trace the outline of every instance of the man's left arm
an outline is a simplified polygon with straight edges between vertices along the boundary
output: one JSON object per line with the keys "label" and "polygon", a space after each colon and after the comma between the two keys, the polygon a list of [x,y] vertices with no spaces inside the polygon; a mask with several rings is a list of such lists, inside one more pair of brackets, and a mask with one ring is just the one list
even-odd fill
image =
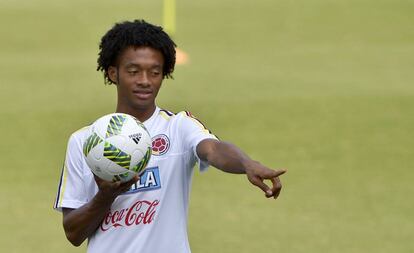
{"label": "man's left arm", "polygon": [[[231,143],[220,141],[213,139],[205,139],[198,144],[196,150],[198,156],[201,160],[206,161],[211,165],[225,172],[237,174],[246,174],[248,179],[251,183],[264,191],[267,198],[273,197],[276,198],[279,196],[282,186],[279,177],[287,171],[283,169],[275,170],[268,168],[257,161],[251,159],[237,147]],[[271,187],[264,183],[264,180],[269,180],[273,183]]]}

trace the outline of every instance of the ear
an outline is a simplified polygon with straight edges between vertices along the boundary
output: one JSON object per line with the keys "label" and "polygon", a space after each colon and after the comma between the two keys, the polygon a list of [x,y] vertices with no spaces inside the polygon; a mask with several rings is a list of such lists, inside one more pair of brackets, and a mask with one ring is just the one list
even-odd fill
{"label": "ear", "polygon": [[108,76],[109,78],[113,83],[117,84],[118,76],[118,72],[116,67],[114,66],[110,66],[108,69]]}

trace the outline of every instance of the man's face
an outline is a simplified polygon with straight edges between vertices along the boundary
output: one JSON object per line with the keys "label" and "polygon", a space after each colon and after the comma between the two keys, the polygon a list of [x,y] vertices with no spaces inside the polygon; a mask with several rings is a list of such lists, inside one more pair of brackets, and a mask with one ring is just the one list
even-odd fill
{"label": "man's face", "polygon": [[117,86],[118,96],[118,108],[125,112],[145,112],[155,110],[155,99],[161,86],[163,78],[163,69],[164,59],[162,53],[159,51],[149,47],[137,47],[139,48],[129,47],[122,52],[121,53],[118,62],[118,67],[110,67],[108,72],[111,80],[115,82]]}

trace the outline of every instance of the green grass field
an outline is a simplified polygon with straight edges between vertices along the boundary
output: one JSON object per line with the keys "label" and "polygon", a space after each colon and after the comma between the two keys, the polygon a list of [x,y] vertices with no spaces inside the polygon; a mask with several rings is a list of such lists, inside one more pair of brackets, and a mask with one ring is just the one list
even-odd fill
{"label": "green grass field", "polygon": [[[288,168],[288,173],[281,178],[285,188],[277,201],[265,199],[261,192],[249,184],[245,177],[225,174],[214,169],[202,174],[196,172],[192,189],[189,223],[189,235],[193,252],[285,252],[292,253],[325,252],[357,253],[414,252],[412,237],[414,233],[414,171],[414,0],[316,0],[204,1],[178,0],[176,43],[190,55],[191,64],[176,67],[175,80],[166,80],[158,100],[159,105],[173,111],[190,110],[222,139],[235,143],[254,158],[274,168]],[[0,59],[1,83],[0,87],[2,144],[0,148],[2,176],[0,180],[0,247],[2,252],[85,252],[85,245],[76,249],[66,241],[61,224],[61,215],[52,209],[67,140],[71,133],[102,115],[114,111],[116,89],[112,86],[104,86],[102,75],[95,71],[99,39],[114,22],[137,18],[161,24],[162,1],[107,1],[54,0],[22,1],[0,0]]]}

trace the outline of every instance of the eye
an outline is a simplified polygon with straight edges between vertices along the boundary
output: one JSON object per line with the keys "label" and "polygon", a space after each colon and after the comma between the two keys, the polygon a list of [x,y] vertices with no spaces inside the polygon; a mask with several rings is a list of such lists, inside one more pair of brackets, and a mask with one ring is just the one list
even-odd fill
{"label": "eye", "polygon": [[131,75],[135,75],[139,72],[136,70],[128,70],[128,73]]}
{"label": "eye", "polygon": [[153,76],[158,76],[162,73],[160,71],[156,70],[152,70],[151,73]]}

